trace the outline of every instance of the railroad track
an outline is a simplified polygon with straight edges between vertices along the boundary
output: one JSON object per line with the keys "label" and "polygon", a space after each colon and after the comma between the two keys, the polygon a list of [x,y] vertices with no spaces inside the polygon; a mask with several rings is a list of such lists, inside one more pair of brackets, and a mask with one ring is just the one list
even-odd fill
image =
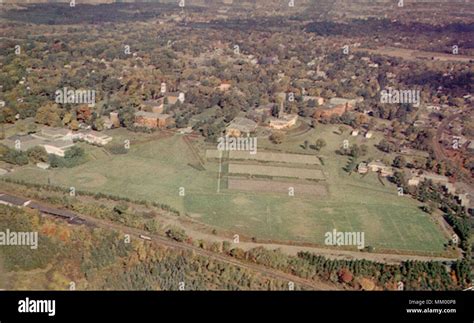
{"label": "railroad track", "polygon": [[163,246],[177,250],[186,251],[216,260],[258,273],[271,278],[294,283],[295,285],[308,290],[333,290],[340,289],[333,285],[319,281],[306,279],[261,265],[242,261],[229,256],[202,249],[198,247],[182,242],[178,242],[156,234],[151,234],[147,231],[135,228],[128,227],[111,221],[100,219],[86,215],[58,209],[53,206],[46,203],[41,203],[9,194],[9,196],[19,200],[16,206],[21,207],[29,207],[29,205],[35,205],[35,209],[40,210],[45,210],[48,212],[41,212],[47,215],[66,220],[73,224],[79,224],[92,225],[101,228],[110,230],[111,229],[135,236],[140,239],[147,237],[144,241],[151,240],[150,242],[156,243]]}
{"label": "railroad track", "polygon": [[272,278],[290,282],[310,290],[335,290],[334,286],[320,282],[313,281],[309,280],[260,265],[250,263],[246,263],[229,256],[219,254],[193,246],[188,244],[170,240],[167,238],[155,234],[151,234],[146,231],[121,225],[105,220],[101,220],[80,214],[79,217],[83,219],[88,223],[93,224],[100,228],[117,230],[137,237],[144,236],[150,237],[151,241],[170,248],[179,250],[192,252],[199,255],[207,257],[242,268],[257,272]]}

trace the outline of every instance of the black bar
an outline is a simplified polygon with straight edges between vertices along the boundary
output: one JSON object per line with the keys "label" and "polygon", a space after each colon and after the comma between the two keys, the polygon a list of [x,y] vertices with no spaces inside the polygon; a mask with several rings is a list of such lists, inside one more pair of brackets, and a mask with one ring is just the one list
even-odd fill
{"label": "black bar", "polygon": [[[189,319],[196,323],[203,320],[214,320],[224,322],[237,319],[247,323],[260,317],[265,322],[272,320],[279,322],[283,320],[283,315],[291,317],[291,322],[325,322],[330,318],[339,320],[346,319],[356,322],[374,321],[378,322],[397,321],[419,322],[426,321],[449,322],[474,322],[474,300],[472,292],[299,292],[295,291],[279,292],[148,292],[141,291],[131,292],[87,292],[83,291],[39,292],[2,291],[0,295],[0,323],[23,322],[87,322],[98,321],[105,322],[124,321],[135,322],[148,321],[152,322],[169,321],[182,322]],[[19,301],[27,299],[32,300],[55,300],[55,316],[50,316],[46,313],[19,313]],[[420,309],[425,312],[428,308],[455,311],[455,313],[407,313],[407,309]],[[419,302],[410,304],[410,300]]]}

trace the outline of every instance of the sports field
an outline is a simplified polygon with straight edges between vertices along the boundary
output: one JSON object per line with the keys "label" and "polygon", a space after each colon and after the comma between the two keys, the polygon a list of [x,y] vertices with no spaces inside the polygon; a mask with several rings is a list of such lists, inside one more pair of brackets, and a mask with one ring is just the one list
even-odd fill
{"label": "sports field", "polygon": [[[324,135],[328,145],[320,152],[325,161],[321,168],[326,176],[324,183],[326,194],[304,194],[292,196],[278,192],[251,190],[229,190],[223,180],[219,183],[221,193],[217,193],[218,179],[222,177],[218,160],[205,162],[205,170],[199,170],[193,167],[198,161],[181,135],[164,136],[136,134],[120,129],[110,131],[115,143],[121,143],[125,140],[131,140],[130,151],[125,155],[111,155],[100,148],[82,144],[91,158],[87,163],[71,169],[42,170],[34,166],[28,166],[7,175],[30,182],[48,183],[48,177],[51,184],[97,192],[101,192],[166,203],[205,223],[247,236],[278,241],[296,241],[323,244],[325,233],[334,229],[365,232],[365,243],[379,249],[396,249],[400,251],[413,251],[439,254],[444,250],[443,245],[447,240],[430,217],[419,209],[419,204],[408,196],[399,197],[393,184],[381,184],[374,174],[363,177],[357,174],[349,175],[342,170],[348,158],[333,154],[335,148],[342,141],[342,137],[334,133],[332,128],[322,126],[307,135],[312,140]],[[283,143],[279,148],[290,147],[296,153],[300,153],[302,148],[293,148],[301,144],[306,137]],[[185,191],[185,196],[179,196],[181,186]],[[205,151],[201,149],[200,153],[205,157]]]}

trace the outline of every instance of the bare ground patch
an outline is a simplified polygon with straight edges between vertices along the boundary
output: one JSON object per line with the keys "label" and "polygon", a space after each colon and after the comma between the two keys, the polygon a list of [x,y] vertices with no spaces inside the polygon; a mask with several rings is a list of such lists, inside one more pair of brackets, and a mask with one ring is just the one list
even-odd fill
{"label": "bare ground patch", "polygon": [[285,167],[266,166],[260,165],[229,164],[229,173],[238,174],[245,174],[266,176],[279,177],[299,178],[303,179],[324,180],[325,177],[322,171],[317,169],[305,169]]}
{"label": "bare ground patch", "polygon": [[250,180],[235,178],[229,178],[228,181],[229,185],[229,189],[234,190],[246,191],[251,192],[260,192],[281,193],[287,195],[291,186],[294,190],[295,197],[300,194],[322,197],[327,195],[327,190],[324,185],[316,184],[315,185],[298,183],[284,182],[273,181],[257,180]]}

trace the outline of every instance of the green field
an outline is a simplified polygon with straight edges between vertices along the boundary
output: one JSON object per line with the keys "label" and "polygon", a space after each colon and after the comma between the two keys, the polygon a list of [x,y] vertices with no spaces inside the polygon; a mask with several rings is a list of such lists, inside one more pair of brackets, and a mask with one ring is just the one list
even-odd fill
{"label": "green field", "polygon": [[[219,163],[206,161],[205,170],[200,171],[189,165],[199,163],[180,135],[157,139],[155,135],[134,134],[122,129],[110,131],[115,143],[120,143],[127,139],[131,141],[131,151],[125,155],[112,155],[105,153],[103,149],[83,144],[90,157],[87,163],[71,169],[42,170],[33,166],[28,166],[17,170],[7,176],[31,182],[48,183],[48,177],[51,184],[97,192],[101,192],[165,203],[205,223],[251,237],[282,241],[296,241],[323,244],[325,232],[335,229],[339,231],[365,231],[365,243],[380,249],[396,249],[402,251],[433,252],[439,254],[444,250],[443,245],[447,240],[430,217],[419,209],[419,204],[408,196],[399,197],[394,186],[386,181],[384,186],[373,173],[363,177],[358,174],[349,175],[342,169],[347,162],[347,157],[334,155],[334,151],[348,136],[336,134],[332,126],[318,125],[318,129],[310,131],[302,137],[288,138],[277,148],[291,152],[310,153],[299,146],[306,139],[312,141],[324,137],[328,145],[321,151],[324,161],[323,171],[326,175],[329,197],[288,196],[269,193],[238,192],[225,189],[225,180],[221,184],[221,191],[217,193]],[[258,147],[276,147],[262,140]],[[180,186],[185,188],[185,197],[179,196]],[[372,147],[368,150],[373,155],[381,154]],[[366,144],[371,145],[379,140],[374,139]],[[349,138],[350,142],[363,139],[359,138]]]}

